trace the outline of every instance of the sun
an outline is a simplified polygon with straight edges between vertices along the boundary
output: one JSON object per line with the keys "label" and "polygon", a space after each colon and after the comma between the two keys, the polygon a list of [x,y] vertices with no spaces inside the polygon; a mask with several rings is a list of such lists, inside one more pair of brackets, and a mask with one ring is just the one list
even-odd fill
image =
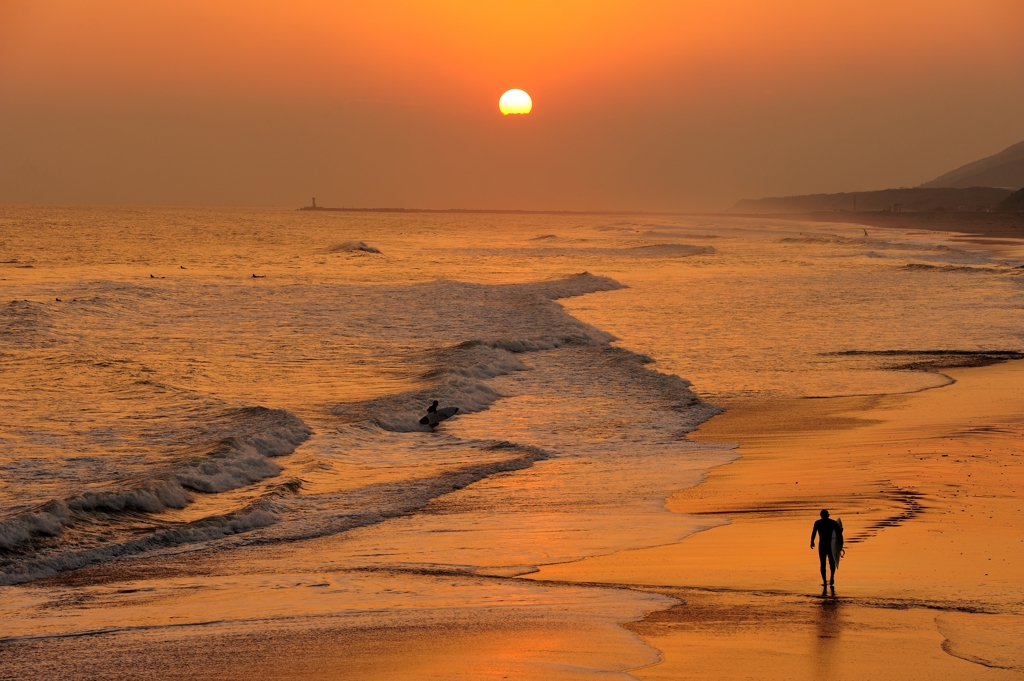
{"label": "sun", "polygon": [[503,94],[499,100],[499,109],[503,115],[516,114],[528,114],[532,109],[532,99],[526,92],[520,89],[510,89]]}

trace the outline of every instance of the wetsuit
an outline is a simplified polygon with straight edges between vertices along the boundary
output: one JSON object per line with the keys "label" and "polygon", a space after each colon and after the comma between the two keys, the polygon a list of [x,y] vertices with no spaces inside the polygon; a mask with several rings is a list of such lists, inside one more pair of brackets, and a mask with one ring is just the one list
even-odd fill
{"label": "wetsuit", "polygon": [[436,413],[437,409],[437,404],[435,403],[428,407],[427,412],[430,413]]}
{"label": "wetsuit", "polygon": [[826,559],[833,574],[835,570],[835,558],[831,552],[832,539],[834,534],[840,531],[838,523],[830,518],[821,518],[815,522],[812,530],[811,541],[813,542],[817,534],[819,541],[818,548],[822,577],[824,581]]}

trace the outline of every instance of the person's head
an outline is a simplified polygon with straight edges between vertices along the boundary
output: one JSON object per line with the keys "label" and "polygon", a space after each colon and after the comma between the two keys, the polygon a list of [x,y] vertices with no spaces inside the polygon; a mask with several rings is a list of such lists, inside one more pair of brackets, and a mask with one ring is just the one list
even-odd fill
{"label": "person's head", "polygon": [[825,519],[829,518],[829,514],[830,515],[828,510],[823,509],[820,513],[820,518]]}
{"label": "person's head", "polygon": [[438,406],[439,402],[436,400],[433,401],[433,406]]}

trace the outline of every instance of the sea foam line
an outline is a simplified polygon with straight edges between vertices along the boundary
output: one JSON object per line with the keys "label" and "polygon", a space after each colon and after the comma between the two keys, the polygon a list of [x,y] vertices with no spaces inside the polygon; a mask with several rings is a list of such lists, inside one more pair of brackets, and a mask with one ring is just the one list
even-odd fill
{"label": "sea foam line", "polygon": [[[317,519],[304,522],[300,520],[288,523],[278,531],[238,540],[240,545],[249,545],[295,541],[325,536],[375,524],[420,510],[434,499],[496,474],[521,470],[551,456],[543,449],[501,441],[490,443],[486,448],[492,451],[507,451],[515,455],[506,459],[461,467],[431,477],[373,485],[336,494],[305,497],[296,495],[299,486],[282,486],[269,495],[236,512],[207,518],[159,530],[147,536],[91,549],[65,552],[43,558],[19,562],[0,573],[0,586],[26,582],[113,559],[178,546],[221,539],[275,525],[284,517]],[[339,507],[351,509],[322,516],[323,507]],[[377,500],[378,506],[366,506],[366,500]],[[384,498],[388,503],[378,503]]]}

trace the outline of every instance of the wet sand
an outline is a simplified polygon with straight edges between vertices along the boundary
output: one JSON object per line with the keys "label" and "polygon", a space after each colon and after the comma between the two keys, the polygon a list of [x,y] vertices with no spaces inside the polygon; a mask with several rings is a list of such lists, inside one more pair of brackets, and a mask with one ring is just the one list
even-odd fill
{"label": "wet sand", "polygon": [[[20,640],[0,647],[0,679],[195,679],[202,678],[247,681],[254,679],[359,679],[373,680],[438,679],[468,681],[479,679],[540,679],[555,681],[581,681],[595,677],[628,681],[632,677],[620,669],[649,663],[656,651],[635,643],[633,634],[609,621],[596,627],[589,618],[531,608],[494,608],[488,611],[412,613],[400,622],[381,623],[380,613],[368,609],[360,621],[329,617],[262,618],[234,624],[214,621],[204,625],[175,628],[160,624],[149,631],[138,630],[102,635]],[[256,591],[254,596],[261,599],[267,594]]]}
{"label": "wet sand", "polygon": [[[736,402],[691,436],[696,440],[737,443],[741,459],[713,470],[703,484],[677,493],[667,503],[672,511],[725,517],[730,523],[695,535],[677,544],[544,567],[533,579],[634,585],[683,599],[683,604],[627,626],[663,653],[661,663],[632,672],[641,679],[734,678],[871,678],[940,679],[1024,678],[1024,536],[1020,524],[1024,493],[1024,361],[943,371],[957,382],[946,387],[908,395]],[[816,551],[809,550],[810,527],[824,506],[843,519],[848,550],[837,574],[835,595],[821,593]]]}
{"label": "wet sand", "polygon": [[280,547],[246,547],[227,559],[212,549],[105,563],[8,589],[0,603],[0,679],[142,679],[364,679],[368,680],[522,678],[562,681],[634,678],[623,670],[654,663],[658,652],[621,625],[672,605],[672,600],[657,594],[565,584],[542,584],[501,577],[479,577],[451,569],[347,568],[335,561],[351,538],[331,536]]}

